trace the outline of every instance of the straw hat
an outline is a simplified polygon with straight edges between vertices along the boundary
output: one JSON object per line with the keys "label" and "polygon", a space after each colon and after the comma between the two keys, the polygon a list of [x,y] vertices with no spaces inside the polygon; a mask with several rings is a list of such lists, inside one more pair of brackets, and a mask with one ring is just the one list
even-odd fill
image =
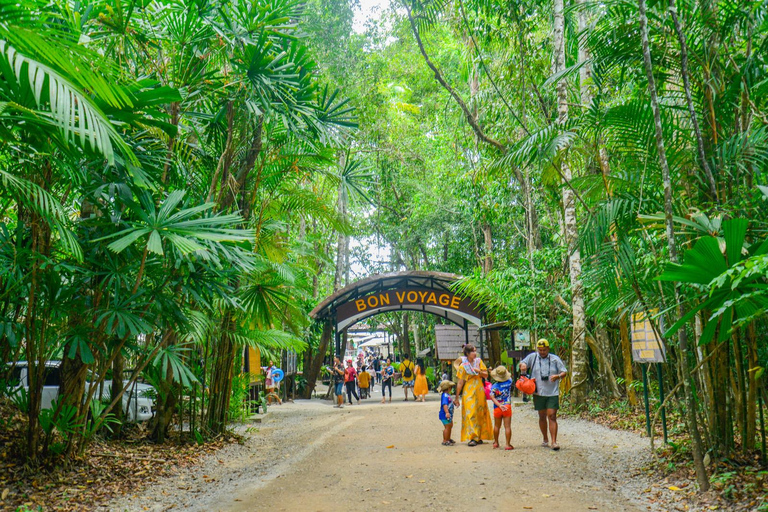
{"label": "straw hat", "polygon": [[453,363],[453,367],[455,372],[458,372],[460,367],[461,367],[462,361],[462,356],[459,356]]}
{"label": "straw hat", "polygon": [[456,385],[454,382],[448,380],[444,380],[439,384],[438,389],[440,392],[444,392],[451,389],[452,388]]}
{"label": "straw hat", "polygon": [[491,371],[491,376],[495,381],[500,382],[505,382],[510,379],[511,376],[507,369],[502,364]]}

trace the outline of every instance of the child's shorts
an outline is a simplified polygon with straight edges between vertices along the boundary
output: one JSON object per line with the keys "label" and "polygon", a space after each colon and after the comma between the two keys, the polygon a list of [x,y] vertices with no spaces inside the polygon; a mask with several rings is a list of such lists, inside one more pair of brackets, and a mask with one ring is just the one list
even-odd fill
{"label": "child's shorts", "polygon": [[444,425],[451,425],[453,423],[452,419],[441,419],[441,423]]}
{"label": "child's shorts", "polygon": [[500,418],[511,417],[512,413],[511,405],[502,405],[502,407],[494,407],[494,418]]}

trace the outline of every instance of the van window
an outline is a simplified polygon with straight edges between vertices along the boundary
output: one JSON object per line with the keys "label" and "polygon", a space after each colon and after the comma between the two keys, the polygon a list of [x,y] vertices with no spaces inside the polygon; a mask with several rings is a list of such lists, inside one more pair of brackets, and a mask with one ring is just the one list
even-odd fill
{"label": "van window", "polygon": [[8,384],[13,387],[20,386],[22,367],[16,366],[10,374]]}
{"label": "van window", "polygon": [[61,374],[60,367],[47,367],[45,377],[45,386],[61,386]]}

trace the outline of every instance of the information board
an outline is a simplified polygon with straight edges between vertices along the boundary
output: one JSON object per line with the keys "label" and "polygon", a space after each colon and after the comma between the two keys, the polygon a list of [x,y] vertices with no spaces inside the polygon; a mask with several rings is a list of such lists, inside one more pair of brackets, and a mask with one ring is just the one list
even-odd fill
{"label": "information board", "polygon": [[516,330],[515,333],[515,348],[518,349],[531,348],[531,338],[529,330]]}
{"label": "information board", "polygon": [[[634,362],[645,363],[661,363],[666,362],[665,347],[658,338],[654,330],[650,321],[646,316],[645,312],[637,312],[632,315],[632,354]],[[650,312],[655,313],[657,309]]]}

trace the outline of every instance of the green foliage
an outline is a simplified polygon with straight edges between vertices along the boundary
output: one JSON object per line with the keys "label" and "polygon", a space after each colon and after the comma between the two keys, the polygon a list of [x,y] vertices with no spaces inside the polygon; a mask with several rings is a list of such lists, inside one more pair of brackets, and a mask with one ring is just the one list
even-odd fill
{"label": "green foliage", "polygon": [[667,333],[674,333],[701,310],[712,311],[711,315],[702,333],[699,343],[706,344],[713,340],[721,318],[726,322],[720,330],[717,340],[722,341],[728,338],[734,329],[768,312],[768,284],[764,283],[766,273],[746,271],[746,265],[755,266],[755,258],[763,258],[768,251],[768,240],[751,244],[744,244],[749,222],[745,219],[734,219],[723,222],[722,228],[724,248],[718,238],[710,236],[701,237],[690,250],[686,251],[682,264],[669,264],[659,279],[690,284],[700,290],[699,295],[690,294],[691,299],[696,298],[699,303],[670,328]]}

